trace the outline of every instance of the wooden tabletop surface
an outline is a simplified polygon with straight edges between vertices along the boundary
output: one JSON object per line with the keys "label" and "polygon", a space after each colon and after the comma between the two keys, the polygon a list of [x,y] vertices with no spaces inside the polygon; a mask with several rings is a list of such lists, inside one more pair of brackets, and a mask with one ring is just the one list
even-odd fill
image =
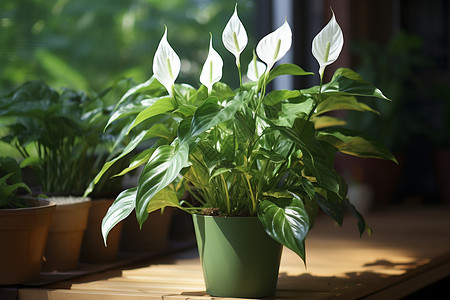
{"label": "wooden tabletop surface", "polygon": [[[410,208],[398,207],[372,212],[366,216],[366,221],[373,229],[373,237],[359,237],[355,220],[351,217],[346,217],[343,228],[337,227],[328,217],[320,216],[306,241],[307,257],[307,266],[292,252],[285,248],[283,252],[276,295],[271,299],[398,299],[433,283],[450,276],[450,207],[431,207]],[[188,247],[178,252],[149,259],[122,266],[99,269],[91,275],[75,276],[69,279],[38,286],[21,286],[9,289],[10,294],[14,293],[19,300],[39,300],[43,299],[62,300],[69,299],[73,300],[108,299],[122,300],[151,299],[214,299],[206,294],[202,273],[196,247]],[[3,287],[3,295],[7,295],[8,289]]]}

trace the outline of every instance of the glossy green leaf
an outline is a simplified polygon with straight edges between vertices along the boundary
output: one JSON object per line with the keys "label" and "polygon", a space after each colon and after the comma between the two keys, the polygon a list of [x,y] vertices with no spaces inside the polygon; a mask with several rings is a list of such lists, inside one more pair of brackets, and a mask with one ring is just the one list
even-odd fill
{"label": "glossy green leaf", "polygon": [[137,155],[130,159],[130,163],[128,167],[123,170],[118,174],[117,174],[112,177],[117,177],[122,176],[131,171],[134,170],[140,166],[147,163],[155,149],[151,148],[150,149],[146,149],[141,152]]}
{"label": "glossy green leaf", "polygon": [[303,114],[308,115],[313,108],[314,106],[314,101],[310,98],[306,99],[305,100],[305,101],[297,103],[283,103],[282,106],[282,110],[285,114],[292,115],[298,115]]}
{"label": "glossy green leaf", "polygon": [[258,216],[262,223],[268,235],[276,241],[282,244],[293,251],[305,261],[305,239],[309,230],[309,219],[302,200],[295,195],[291,199],[281,198],[272,200],[265,200],[261,202],[258,208]]}
{"label": "glossy green leaf", "polygon": [[273,105],[282,101],[300,96],[300,92],[297,90],[276,90],[269,92],[263,99],[263,104],[268,105]]}
{"label": "glossy green leaf", "polygon": [[227,168],[220,168],[216,170],[215,170],[213,174],[212,173],[209,180],[213,179],[213,178],[222,174],[225,174],[231,172],[231,169]]}
{"label": "glossy green leaf", "polygon": [[334,74],[330,82],[323,85],[322,92],[326,94],[340,93],[340,94],[344,93],[348,95],[368,97],[374,97],[386,100],[390,100],[382,92],[371,83],[363,79],[361,75],[352,70],[348,68],[338,68]]}
{"label": "glossy green leaf", "polygon": [[179,203],[176,191],[173,190],[168,187],[166,187],[162,189],[162,190],[155,194],[155,195],[149,203],[147,207],[147,212],[150,213],[166,207],[174,207],[182,209],[182,208]]}
{"label": "glossy green leaf", "polygon": [[102,177],[113,164],[133,151],[145,137],[147,133],[147,131],[142,131],[130,141],[123,151],[115,158],[105,163],[100,171],[95,177],[90,184],[84,193],[84,197],[91,193],[93,189],[95,184],[97,184]]}
{"label": "glossy green leaf", "polygon": [[[316,178],[318,184],[331,191],[339,195],[339,183],[337,179],[337,175],[326,151],[322,148],[321,144],[316,141],[314,137],[314,123],[305,120],[297,119],[295,126],[291,128],[280,126],[271,125],[268,130],[276,130],[280,132],[283,137],[295,143],[300,148],[303,153],[302,159],[309,172]],[[299,124],[299,122],[303,122],[307,122],[304,124]]]}
{"label": "glossy green leaf", "polygon": [[347,122],[338,118],[333,117],[329,116],[320,116],[318,117],[314,117],[313,120],[316,131],[317,130],[329,127],[341,126],[345,126],[347,123]]}
{"label": "glossy green leaf", "polygon": [[153,196],[171,183],[179,174],[182,169],[187,165],[189,150],[189,146],[185,143],[178,145],[164,145],[157,148],[152,155],[140,176],[138,183],[136,202],[136,213],[138,221],[141,226],[148,216],[147,208]]}
{"label": "glossy green leaf", "polygon": [[319,131],[318,136],[319,139],[328,143],[337,148],[340,152],[351,155],[361,157],[385,159],[397,163],[396,159],[390,151],[382,144],[369,136],[356,131],[344,128],[332,128]]}
{"label": "glossy green leaf", "polygon": [[347,199],[346,198],[345,203],[349,211],[354,215],[357,220],[357,224],[359,231],[361,237],[365,231],[366,232],[370,237],[372,233],[372,229],[369,227],[367,225],[364,219],[364,218],[352,203]]}
{"label": "glossy green leaf", "polygon": [[342,226],[344,217],[344,211],[343,198],[336,195],[336,194],[329,191],[325,189],[320,188],[316,188],[316,193],[317,195],[316,200],[318,204],[322,211],[330,217],[340,226]]}
{"label": "glossy green leaf", "polygon": [[141,111],[136,117],[134,121],[130,127],[128,131],[129,131],[144,121],[150,118],[170,111],[174,109],[172,102],[170,97],[161,97],[163,98],[154,99],[154,103],[149,103],[147,108]]}
{"label": "glossy green leaf", "polygon": [[284,63],[286,64],[281,64],[277,66],[272,70],[270,72],[267,81],[268,82],[272,81],[275,78],[282,75],[292,75],[299,76],[310,75],[314,75],[314,73],[305,71],[300,67],[294,64]]}
{"label": "glossy green leaf", "polygon": [[271,151],[263,148],[259,148],[261,149],[255,150],[251,153],[257,157],[255,158],[259,158],[266,159],[274,163],[280,163],[286,161],[286,158],[275,151]]}
{"label": "glossy green leaf", "polygon": [[217,82],[213,87],[211,94],[212,97],[216,97],[220,101],[222,101],[235,96],[235,94],[231,88],[226,84],[222,82]]}
{"label": "glossy green leaf", "polygon": [[135,86],[131,88],[123,95],[118,103],[117,102],[116,108],[125,101],[126,101],[129,97],[142,92],[147,92],[150,94],[157,96],[162,92],[160,91],[164,88],[153,75],[150,79],[145,82]]}
{"label": "glossy green leaf", "polygon": [[336,110],[346,110],[365,111],[374,113],[379,114],[380,113],[366,104],[358,101],[354,96],[349,95],[335,94],[331,95],[326,95],[321,103],[319,103],[315,111],[314,115],[318,115]]}
{"label": "glossy green leaf", "polygon": [[237,95],[233,100],[229,101],[225,107],[223,107],[217,103],[217,99],[214,97],[209,98],[199,107],[195,113],[192,121],[191,130],[191,136],[194,137],[215,126],[221,123],[232,119],[236,113],[243,104],[246,99],[247,91]]}
{"label": "glossy green leaf", "polygon": [[113,203],[109,208],[105,216],[102,221],[102,227],[101,225],[102,234],[104,241],[106,247],[107,244],[107,237],[109,233],[112,228],[131,214],[135,207],[136,192],[137,188],[130,188],[120,193]]}

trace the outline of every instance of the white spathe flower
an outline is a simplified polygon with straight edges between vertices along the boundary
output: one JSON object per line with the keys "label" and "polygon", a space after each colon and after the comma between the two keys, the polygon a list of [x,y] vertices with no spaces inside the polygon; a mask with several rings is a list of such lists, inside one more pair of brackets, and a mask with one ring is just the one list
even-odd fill
{"label": "white spathe flower", "polygon": [[224,29],[222,36],[222,40],[224,45],[226,49],[232,53],[236,58],[236,64],[239,68],[239,58],[241,53],[244,49],[248,43],[248,39],[246,31],[243,25],[238,16],[237,11],[237,4],[235,10],[232,16],[229,20]]}
{"label": "white spathe flower", "polygon": [[263,63],[257,60],[256,54],[254,53],[252,61],[249,63],[247,71],[247,76],[249,80],[254,81],[258,81],[261,76],[262,75],[263,75],[266,69],[266,65]]}
{"label": "white spathe flower", "polygon": [[210,93],[212,89],[212,86],[222,78],[223,61],[219,54],[215,51],[212,45],[212,35],[210,41],[209,52],[206,60],[203,67],[200,77],[200,82],[208,88],[208,93]]}
{"label": "white spathe flower", "polygon": [[270,71],[274,64],[284,56],[291,47],[292,43],[292,31],[286,19],[284,24],[277,29],[271,33],[262,38],[259,42],[256,48],[256,52],[258,56],[267,66],[267,70],[266,72]]}
{"label": "white spathe flower", "polygon": [[332,10],[332,17],[328,24],[317,34],[313,40],[312,45],[312,53],[314,57],[315,57],[319,64],[319,75],[323,78],[323,73],[326,66],[331,64],[336,61],[343,47],[344,42],[342,30],[341,29],[335,18],[334,12]]}
{"label": "white spathe flower", "polygon": [[153,72],[158,81],[166,88],[170,96],[173,96],[173,88],[175,81],[178,76],[180,71],[181,63],[180,59],[170,45],[167,40],[167,28],[165,28],[165,31],[156,51],[153,62]]}

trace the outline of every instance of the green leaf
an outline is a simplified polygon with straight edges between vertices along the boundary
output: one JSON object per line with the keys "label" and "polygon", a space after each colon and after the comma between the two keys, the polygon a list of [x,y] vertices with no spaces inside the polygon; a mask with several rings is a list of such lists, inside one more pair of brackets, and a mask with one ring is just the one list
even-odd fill
{"label": "green leaf", "polygon": [[302,158],[303,162],[309,171],[316,179],[319,185],[339,195],[339,183],[336,172],[334,171],[332,163],[332,153],[328,153],[314,137],[314,123],[301,119],[297,119],[293,128],[271,125],[267,130],[277,130],[287,139],[295,143],[303,153],[303,157]]}
{"label": "green leaf", "polygon": [[171,97],[161,97],[163,98],[155,99],[155,100],[152,104],[138,114],[134,121],[132,125],[130,126],[129,131],[144,121],[152,117],[165,113],[174,109],[171,100],[172,102]]}
{"label": "green leaf", "polygon": [[138,114],[145,109],[148,105],[152,104],[155,101],[152,97],[151,99],[146,99],[142,100],[138,103],[130,103],[119,107],[111,114],[109,119],[105,127],[105,129],[109,127],[110,124],[119,119],[132,115],[136,115]]}
{"label": "green leaf", "polygon": [[298,196],[294,195],[292,199],[281,198],[272,200],[263,200],[258,207],[258,216],[262,223],[268,235],[276,241],[291,249],[305,261],[305,239],[309,230],[309,219],[302,200]]}
{"label": "green leaf", "polygon": [[338,68],[334,74],[333,77],[329,83],[323,85],[322,92],[326,94],[335,93],[344,93],[355,96],[374,97],[382,99],[389,100],[381,91],[372,84],[364,80],[359,74],[348,68]]}
{"label": "green leaf", "polygon": [[297,115],[304,114],[308,115],[311,110],[313,109],[314,103],[313,99],[309,98],[304,101],[299,103],[283,103],[282,106],[282,111],[287,114],[290,115]]}
{"label": "green leaf", "polygon": [[131,213],[135,207],[136,192],[136,188],[130,188],[120,193],[108,210],[105,216],[102,221],[101,229],[105,245],[106,247],[107,241],[107,237],[111,229],[121,221],[128,217]]}
{"label": "green leaf", "polygon": [[[211,94],[212,97],[215,97],[221,101],[235,96],[235,94],[231,88],[227,85],[226,84],[221,82],[216,82],[218,83],[214,84]],[[202,87],[198,90],[200,91],[202,88]]]}
{"label": "green leaf", "polygon": [[146,149],[141,152],[137,155],[130,159],[130,162],[128,167],[123,170],[118,174],[117,174],[112,177],[117,177],[122,176],[131,171],[137,168],[142,165],[147,163],[155,149],[151,148],[150,149]]}
{"label": "green leaf", "polygon": [[182,209],[182,208],[179,203],[176,191],[168,187],[166,187],[162,189],[162,190],[155,194],[155,195],[149,203],[147,207],[147,212],[150,213],[166,207],[174,207]]}
{"label": "green leaf", "polygon": [[357,223],[360,235],[361,237],[365,231],[366,232],[367,232],[369,236],[372,234],[372,229],[366,225],[366,223],[363,216],[359,213],[355,206],[347,199],[346,199],[345,203],[346,203],[349,210],[355,217],[357,219]]}
{"label": "green leaf", "polygon": [[86,196],[92,192],[94,188],[94,185],[98,183],[101,178],[107,171],[112,165],[135,149],[144,138],[146,136],[147,132],[148,131],[142,131],[136,136],[132,139],[121,153],[120,155],[113,159],[105,163],[100,171],[95,177],[90,184],[84,193],[84,196]]}
{"label": "green leaf", "polygon": [[177,146],[171,145],[163,145],[156,149],[152,155],[139,178],[138,183],[136,201],[136,213],[138,221],[141,226],[148,216],[147,208],[152,198],[160,191],[167,186],[178,176],[180,172],[186,165],[188,161],[189,148],[187,144],[184,143]]}
{"label": "green leaf", "polygon": [[318,204],[322,210],[336,222],[340,226],[342,226],[344,215],[343,203],[341,198],[337,197],[335,193],[331,193],[327,190],[318,188],[317,191],[318,196],[316,198]]}
{"label": "green leaf", "polygon": [[270,71],[267,82],[271,81],[275,78],[282,75],[295,75],[299,76],[306,75],[314,75],[314,73],[305,71],[300,67],[294,64],[280,64],[272,70]]}
{"label": "green leaf", "polygon": [[243,104],[246,99],[247,91],[239,94],[233,99],[227,103],[226,107],[223,107],[217,103],[217,98],[213,97],[208,98],[196,111],[193,118],[191,128],[191,137],[194,137],[219,124],[226,121],[233,119],[235,114]]}
{"label": "green leaf", "polygon": [[22,178],[21,167],[14,158],[6,156],[2,157],[0,157],[0,174],[8,174],[12,178],[8,181],[11,183],[15,183],[22,182]]}
{"label": "green leaf", "polygon": [[216,170],[215,170],[213,174],[210,176],[209,180],[213,179],[213,178],[222,174],[225,174],[231,172],[231,169],[227,168],[220,168]]}
{"label": "green leaf", "polygon": [[325,128],[330,127],[340,126],[344,126],[348,123],[346,121],[336,118],[329,116],[319,116],[321,117],[316,117],[312,119],[316,130]]}
{"label": "green leaf", "polygon": [[266,95],[263,99],[263,104],[268,105],[273,105],[287,99],[294,98],[300,96],[300,91],[296,90],[274,90]]}
{"label": "green leaf", "polygon": [[129,89],[122,97],[118,103],[117,102],[116,108],[131,96],[145,91],[156,96],[160,94],[163,87],[153,75],[150,79],[145,82],[135,86]]}
{"label": "green leaf", "polygon": [[330,128],[318,132],[318,139],[326,142],[337,148],[340,152],[358,157],[377,158],[392,161],[398,164],[397,160],[389,150],[382,144],[369,136],[356,131],[344,128]]}
{"label": "green leaf", "polygon": [[286,159],[286,158],[275,151],[273,151],[267,150],[263,148],[259,148],[261,149],[255,150],[251,153],[256,156],[258,158],[267,159],[274,163],[281,163],[287,160]]}
{"label": "green leaf", "polygon": [[336,93],[331,95],[325,96],[323,101],[319,103],[317,107],[314,115],[319,115],[328,112],[336,110],[348,110],[363,111],[367,111],[372,112],[379,115],[379,112],[364,103],[357,101],[356,97],[340,93]]}
{"label": "green leaf", "polygon": [[151,126],[146,135],[144,139],[155,137],[162,138],[170,142],[172,141],[174,137],[173,135],[168,129],[166,125],[161,123],[154,124],[156,125]]}

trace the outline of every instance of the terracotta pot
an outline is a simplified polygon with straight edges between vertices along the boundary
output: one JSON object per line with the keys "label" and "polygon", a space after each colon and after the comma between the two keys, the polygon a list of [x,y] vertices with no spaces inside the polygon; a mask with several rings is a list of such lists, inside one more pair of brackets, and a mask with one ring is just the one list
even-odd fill
{"label": "terracotta pot", "polygon": [[67,271],[77,269],[78,262],[84,231],[87,226],[89,211],[91,204],[90,198],[80,198],[77,202],[71,203],[57,204],[52,223],[50,227],[48,239],[43,261],[42,271],[47,272],[60,271]]}
{"label": "terracotta pot", "polygon": [[170,237],[170,229],[173,213],[173,209],[168,207],[164,209],[164,213],[162,215],[160,210],[150,213],[148,218],[143,225],[141,231],[135,216],[131,215],[123,221],[123,228],[120,246],[120,249],[124,251],[150,251],[161,252],[165,250],[169,247]]}
{"label": "terracotta pot", "polygon": [[17,284],[39,280],[42,258],[44,251],[53,214],[55,210],[55,203],[45,200],[35,200],[29,199],[36,207],[13,209],[0,209],[0,239],[1,243],[0,250],[0,284]]}
{"label": "terracotta pot", "polygon": [[87,227],[84,233],[80,257],[81,262],[98,263],[114,261],[117,257],[122,229],[122,221],[118,224],[109,232],[107,242],[107,247],[105,246],[101,231],[102,220],[114,200],[115,199],[99,199],[91,201],[91,207],[89,212],[88,223]]}

